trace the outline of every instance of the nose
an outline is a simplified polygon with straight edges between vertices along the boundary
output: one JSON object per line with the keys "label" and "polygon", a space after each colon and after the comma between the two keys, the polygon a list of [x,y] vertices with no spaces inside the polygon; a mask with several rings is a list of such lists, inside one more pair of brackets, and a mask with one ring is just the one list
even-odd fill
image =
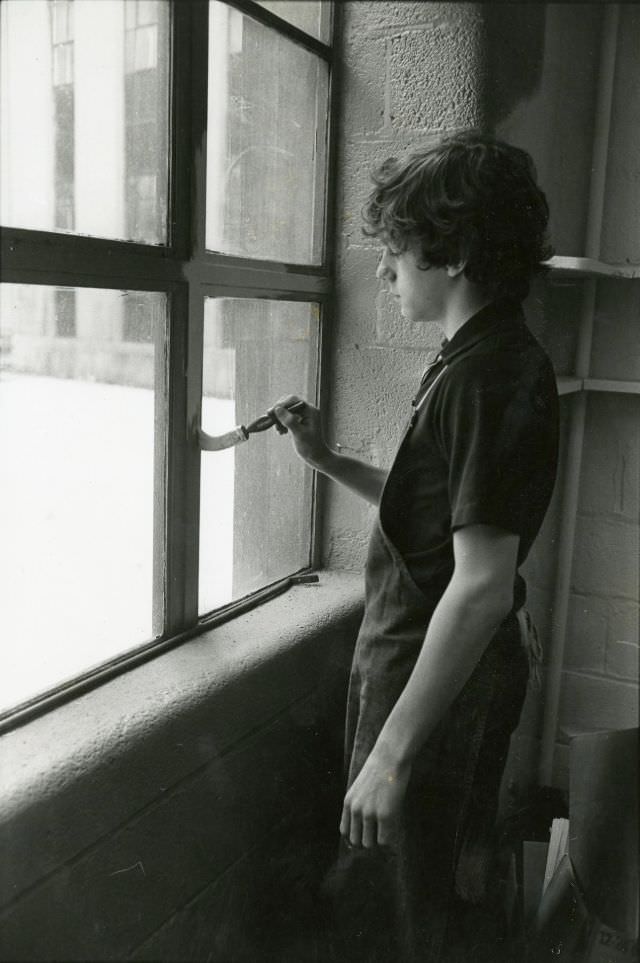
{"label": "nose", "polygon": [[393,281],[395,275],[387,249],[385,248],[382,253],[376,271],[376,278],[382,280]]}

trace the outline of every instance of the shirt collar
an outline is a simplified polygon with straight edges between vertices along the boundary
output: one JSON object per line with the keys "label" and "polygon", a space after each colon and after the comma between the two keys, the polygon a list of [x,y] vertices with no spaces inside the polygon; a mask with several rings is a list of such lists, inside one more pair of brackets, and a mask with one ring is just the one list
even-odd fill
{"label": "shirt collar", "polygon": [[454,357],[467,350],[499,329],[525,320],[520,302],[514,299],[505,298],[492,302],[481,309],[464,323],[449,341],[446,337],[442,342],[439,357],[445,363],[449,363]]}

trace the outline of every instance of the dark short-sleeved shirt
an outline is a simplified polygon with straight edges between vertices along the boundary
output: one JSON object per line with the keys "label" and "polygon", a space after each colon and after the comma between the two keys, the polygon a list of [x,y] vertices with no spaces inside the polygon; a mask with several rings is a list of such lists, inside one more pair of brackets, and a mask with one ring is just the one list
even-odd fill
{"label": "dark short-sleeved shirt", "polygon": [[[555,377],[547,355],[526,326],[520,304],[506,300],[489,304],[466,322],[442,348],[435,362],[427,370],[413,403],[416,410],[402,441],[386,483],[380,507],[381,520],[386,533],[399,550],[415,582],[436,605],[454,572],[453,535],[456,529],[473,524],[489,524],[519,536],[518,567],[523,563],[539,530],[551,497],[556,476],[558,445],[558,404]],[[524,603],[526,592],[523,579],[517,574],[513,600],[516,609]]]}

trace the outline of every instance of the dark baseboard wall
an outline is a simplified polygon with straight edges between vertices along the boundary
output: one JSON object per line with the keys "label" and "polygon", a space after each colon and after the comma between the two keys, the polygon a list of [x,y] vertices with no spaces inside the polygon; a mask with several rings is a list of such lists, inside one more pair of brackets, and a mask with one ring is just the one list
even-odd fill
{"label": "dark baseboard wall", "polygon": [[[159,700],[156,724],[136,727],[127,716],[129,734],[115,744],[107,740],[90,765],[58,779],[38,780],[37,765],[46,761],[43,745],[46,716],[4,737],[16,767],[19,752],[32,752],[31,799],[24,781],[3,801],[0,938],[1,960],[177,960],[252,963],[306,959],[303,943],[323,928],[314,894],[337,844],[341,784],[343,719],[349,661],[361,615],[360,580],[352,575],[322,575],[320,588],[294,588],[294,597],[275,599],[258,610],[142,667],[59,710],[71,723],[91,728],[108,703],[116,720],[118,702],[137,688],[141,704],[154,685]],[[179,714],[174,705],[162,720],[160,678],[177,680],[191,692],[189,673],[202,672],[203,653],[211,684]],[[263,632],[252,647],[243,632]],[[291,625],[291,610],[304,613]],[[308,959],[315,959],[316,949],[310,945]],[[226,652],[216,666],[215,652]]]}

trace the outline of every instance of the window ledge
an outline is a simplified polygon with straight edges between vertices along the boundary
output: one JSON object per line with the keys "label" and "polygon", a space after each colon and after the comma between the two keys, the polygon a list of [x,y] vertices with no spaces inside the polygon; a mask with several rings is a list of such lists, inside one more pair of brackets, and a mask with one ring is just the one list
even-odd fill
{"label": "window ledge", "polygon": [[10,892],[1,894],[3,904],[157,799],[159,795],[216,757],[224,754],[242,739],[317,688],[329,673],[346,675],[362,611],[362,576],[348,572],[320,572],[319,584],[300,585],[225,624],[219,626],[8,733],[0,738],[0,770],[3,774],[0,813],[2,843],[10,873],[2,875]]}

